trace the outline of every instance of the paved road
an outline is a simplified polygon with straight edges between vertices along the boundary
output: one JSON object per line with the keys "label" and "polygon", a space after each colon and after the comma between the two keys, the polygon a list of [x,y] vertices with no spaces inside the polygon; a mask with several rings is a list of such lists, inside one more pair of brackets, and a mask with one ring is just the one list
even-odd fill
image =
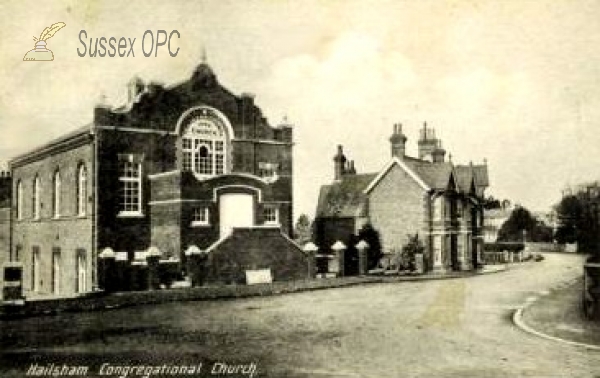
{"label": "paved road", "polygon": [[22,376],[33,362],[45,367],[48,363],[90,366],[89,377],[103,364],[204,364],[202,372],[207,376],[236,377],[245,375],[209,375],[215,361],[231,364],[257,363],[260,376],[285,377],[600,377],[600,352],[564,345],[526,334],[512,324],[511,317],[514,309],[533,294],[575,279],[581,272],[581,257],[566,255],[548,255],[545,261],[514,266],[510,271],[475,277],[441,281],[382,284],[231,301],[193,302],[141,307],[86,314],[74,314],[1,323],[0,377]]}

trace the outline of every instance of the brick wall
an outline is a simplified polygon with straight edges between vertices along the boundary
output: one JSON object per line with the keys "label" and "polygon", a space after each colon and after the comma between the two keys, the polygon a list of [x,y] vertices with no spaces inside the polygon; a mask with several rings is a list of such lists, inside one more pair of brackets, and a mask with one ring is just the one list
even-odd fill
{"label": "brick wall", "polygon": [[395,164],[369,195],[369,211],[371,223],[380,233],[384,251],[389,252],[393,250],[399,251],[408,240],[407,235],[419,234],[421,238],[426,238],[423,234],[423,222],[426,217],[423,199],[424,190],[400,167]]}
{"label": "brick wall", "polygon": [[[42,157],[41,160],[32,161],[22,165],[18,164],[13,167],[13,194],[18,181],[22,182],[23,197],[22,220],[16,220],[16,211],[13,207],[14,224],[13,229],[12,256],[24,263],[24,287],[26,295],[32,290],[32,253],[34,246],[40,249],[40,275],[37,279],[41,294],[50,294],[52,290],[52,259],[53,251],[60,251],[60,295],[71,295],[77,291],[77,253],[84,251],[86,267],[86,290],[92,289],[94,274],[93,218],[92,161],[93,145],[91,141],[86,144]],[[88,172],[87,189],[88,196],[85,216],[77,215],[77,172],[80,164],[84,164]],[[53,192],[53,176],[57,169],[60,171],[61,185],[60,218],[54,219],[53,214],[52,198]],[[33,181],[37,174],[40,180],[40,220],[33,219]],[[15,197],[12,203],[16,203]]]}
{"label": "brick wall", "polygon": [[300,280],[308,278],[308,261],[302,249],[283,235],[278,228],[235,228],[231,236],[209,253],[207,278],[207,282],[236,283],[245,283],[245,270],[271,269],[274,281]]}

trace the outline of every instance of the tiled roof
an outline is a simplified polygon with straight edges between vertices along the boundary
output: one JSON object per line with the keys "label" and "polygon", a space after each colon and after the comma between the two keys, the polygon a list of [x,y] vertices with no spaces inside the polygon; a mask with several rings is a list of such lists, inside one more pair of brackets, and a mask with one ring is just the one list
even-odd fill
{"label": "tiled roof", "polygon": [[470,192],[471,188],[471,184],[473,180],[473,173],[469,166],[456,166],[455,169],[455,175],[458,186],[459,191],[466,193]]}
{"label": "tiled roof", "polygon": [[447,189],[452,171],[452,164],[447,162],[443,163],[434,163],[426,161],[414,159],[404,159],[404,161],[408,167],[412,170],[432,189]]}
{"label": "tiled roof", "polygon": [[366,215],[366,198],[365,190],[369,191],[376,185],[378,181],[386,175],[388,170],[396,164],[403,166],[412,172],[412,177],[419,182],[424,189],[443,190],[447,189],[453,176],[456,180],[457,190],[463,193],[469,193],[471,189],[471,184],[475,178],[476,195],[482,195],[485,188],[489,185],[486,165],[454,165],[450,162],[435,163],[406,156],[401,160],[392,160],[381,172],[372,174],[349,175],[343,176],[342,180],[329,185],[322,186],[320,191],[317,209],[317,217],[353,217]]}
{"label": "tiled roof", "polygon": [[455,166],[455,171],[457,175],[457,180],[459,181],[459,185],[463,191],[468,191],[470,187],[471,176],[475,178],[475,184],[478,189],[488,187],[489,183],[487,165],[470,165],[459,165]]}
{"label": "tiled roof", "polygon": [[359,174],[357,175],[349,175],[343,176],[342,180],[329,185],[322,186],[320,191],[317,209],[317,216],[322,217],[353,217],[364,214],[366,196],[363,191],[378,174]]}

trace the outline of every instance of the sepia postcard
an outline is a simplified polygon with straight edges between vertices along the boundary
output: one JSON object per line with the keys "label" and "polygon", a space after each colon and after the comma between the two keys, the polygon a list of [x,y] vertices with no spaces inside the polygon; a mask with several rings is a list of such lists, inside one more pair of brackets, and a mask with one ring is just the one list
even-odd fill
{"label": "sepia postcard", "polygon": [[600,377],[600,63],[600,2],[592,0],[423,0],[275,0],[125,1],[25,0],[0,3],[0,265],[0,377],[213,378],[304,377]]}

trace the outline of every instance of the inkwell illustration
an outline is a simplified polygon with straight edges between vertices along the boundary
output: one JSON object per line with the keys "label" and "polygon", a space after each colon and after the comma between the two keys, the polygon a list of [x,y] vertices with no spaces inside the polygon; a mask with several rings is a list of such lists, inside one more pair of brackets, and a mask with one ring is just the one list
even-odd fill
{"label": "inkwell illustration", "polygon": [[54,57],[52,51],[46,48],[46,41],[50,38],[59,30],[67,25],[63,22],[58,22],[44,29],[39,38],[34,37],[34,41],[36,41],[34,49],[27,52],[23,59],[25,61],[50,61],[54,60]]}

